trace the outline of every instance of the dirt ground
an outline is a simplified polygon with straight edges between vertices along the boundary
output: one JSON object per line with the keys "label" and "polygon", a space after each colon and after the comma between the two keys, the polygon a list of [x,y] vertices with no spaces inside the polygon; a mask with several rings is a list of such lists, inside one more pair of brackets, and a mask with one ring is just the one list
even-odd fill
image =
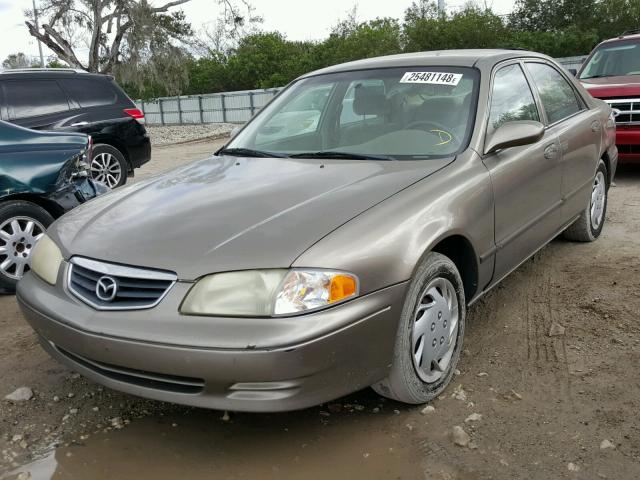
{"label": "dirt ground", "polygon": [[[40,348],[31,329],[25,323],[12,296],[0,297],[0,399],[22,385],[34,389],[34,399],[20,403],[0,400],[0,479],[155,479],[461,479],[640,479],[640,167],[621,170],[612,189],[604,235],[593,244],[575,244],[556,239],[469,310],[465,349],[456,378],[430,412],[389,402],[367,389],[329,404],[299,412],[276,414],[227,414],[148,401],[100,388],[51,360]],[[141,171],[137,179],[213,152],[217,145],[206,142],[155,149],[153,162]],[[472,438],[467,448],[455,445],[452,439],[453,426],[461,426]],[[550,337],[551,325],[564,327],[564,334]]]}

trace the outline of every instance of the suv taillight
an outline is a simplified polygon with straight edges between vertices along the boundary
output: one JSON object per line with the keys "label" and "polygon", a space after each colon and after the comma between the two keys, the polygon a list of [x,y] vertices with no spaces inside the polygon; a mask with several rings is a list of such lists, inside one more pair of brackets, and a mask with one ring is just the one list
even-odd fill
{"label": "suv taillight", "polygon": [[124,109],[124,113],[137,120],[142,123],[144,123],[145,117],[144,113],[139,109],[135,108],[130,108],[132,109]]}

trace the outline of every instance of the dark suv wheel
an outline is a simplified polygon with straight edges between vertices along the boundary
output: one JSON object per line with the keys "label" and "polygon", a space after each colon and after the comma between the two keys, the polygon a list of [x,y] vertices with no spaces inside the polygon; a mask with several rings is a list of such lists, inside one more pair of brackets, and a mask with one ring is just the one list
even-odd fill
{"label": "dark suv wheel", "polygon": [[116,188],[125,184],[127,180],[128,170],[128,164],[125,158],[121,152],[112,146],[104,144],[99,144],[94,146],[90,167],[93,179],[104,184],[111,189]]}

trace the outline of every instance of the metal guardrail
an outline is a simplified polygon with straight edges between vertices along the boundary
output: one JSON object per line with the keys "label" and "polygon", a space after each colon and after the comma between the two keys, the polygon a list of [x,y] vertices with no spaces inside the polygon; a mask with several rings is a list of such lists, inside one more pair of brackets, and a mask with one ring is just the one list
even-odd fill
{"label": "metal guardrail", "polygon": [[281,88],[268,89],[187,96],[157,98],[151,101],[136,101],[137,106],[144,112],[147,123],[157,125],[172,125],[218,123],[245,123],[271,100],[280,90],[281,90]]}
{"label": "metal guardrail", "polygon": [[[179,125],[217,123],[245,123],[262,108],[282,89],[280,87],[271,89],[253,90],[188,96],[166,97],[148,101],[136,101],[137,106],[144,112],[147,124],[156,125]],[[588,56],[576,56],[572,57],[557,58],[556,60],[567,69],[573,68],[578,69]]]}

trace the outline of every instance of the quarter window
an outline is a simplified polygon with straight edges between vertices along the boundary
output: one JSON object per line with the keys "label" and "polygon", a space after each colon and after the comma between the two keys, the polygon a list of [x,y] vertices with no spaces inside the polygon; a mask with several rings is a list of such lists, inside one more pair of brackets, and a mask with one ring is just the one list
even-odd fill
{"label": "quarter window", "polygon": [[116,91],[110,86],[110,81],[89,79],[74,78],[72,79],[61,79],[62,86],[69,94],[71,98],[77,102],[81,108],[93,107],[97,106],[114,105],[117,101]]}
{"label": "quarter window", "polygon": [[530,120],[539,121],[540,119],[533,95],[521,67],[517,64],[502,67],[495,75],[491,100],[491,106],[488,130],[489,135],[504,124],[511,121]]}
{"label": "quarter window", "polygon": [[8,81],[3,83],[3,87],[7,104],[8,118],[11,120],[45,115],[68,111],[69,107],[68,100],[66,95],[55,80],[31,80],[29,81]]}
{"label": "quarter window", "polygon": [[535,85],[538,90],[542,104],[547,115],[549,123],[555,123],[580,111],[581,107],[574,90],[564,77],[555,69],[548,65],[540,63],[527,63],[526,66],[532,77]]}

